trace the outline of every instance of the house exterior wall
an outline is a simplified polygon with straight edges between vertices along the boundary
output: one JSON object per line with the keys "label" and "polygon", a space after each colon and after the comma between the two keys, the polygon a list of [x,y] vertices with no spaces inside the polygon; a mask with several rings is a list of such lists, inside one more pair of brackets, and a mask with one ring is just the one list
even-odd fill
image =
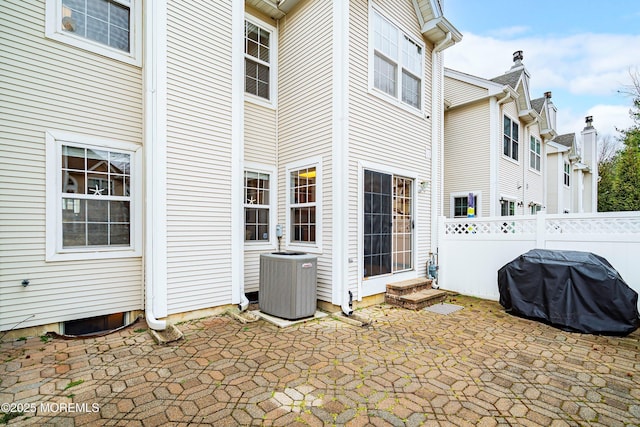
{"label": "house exterior wall", "polygon": [[[244,108],[244,150],[243,154],[245,170],[271,171],[276,169],[277,163],[277,106],[266,106],[245,97]],[[271,236],[269,242],[245,242],[244,249],[244,289],[246,293],[259,291],[260,254],[272,252],[277,248],[275,236]],[[249,17],[256,18],[272,27],[276,25],[273,19],[248,6],[244,10]],[[272,172],[270,186],[270,201],[271,209],[276,211],[277,201],[277,174]],[[271,46],[272,57],[278,50],[278,46]],[[270,224],[270,236],[276,224]],[[271,40],[277,44],[278,38]],[[272,215],[272,220],[277,216]]]}
{"label": "house exterior wall", "polygon": [[[332,182],[332,32],[332,2],[304,1],[279,22],[278,129],[278,223],[283,225],[283,249],[298,250],[317,255],[317,287],[318,299],[331,302],[332,288],[332,196],[330,191]],[[287,222],[287,167],[300,162],[317,165],[322,169],[316,180],[320,183],[321,193],[317,195],[320,211],[317,218],[321,228],[316,245],[293,245],[289,243],[290,226]]]}
{"label": "house exterior wall", "polygon": [[447,102],[454,106],[476,99],[480,98],[488,94],[488,90],[484,88],[456,79],[448,77],[445,77],[445,82],[444,97]]}
{"label": "house exterior wall", "polygon": [[[359,230],[363,209],[359,201],[362,190],[360,175],[364,167],[414,178],[416,183],[422,180],[430,181],[431,165],[431,121],[425,117],[430,114],[432,94],[431,82],[433,46],[425,42],[423,92],[424,108],[422,113],[407,111],[373,93],[369,88],[369,4],[366,0],[350,1],[349,58],[349,180],[348,184],[349,200],[349,240],[348,256],[352,259],[359,259],[362,252],[362,237]],[[414,276],[426,276],[426,261],[429,254],[430,230],[430,192],[414,193],[415,209],[415,226],[418,252],[413,272],[408,273]],[[415,13],[412,1],[405,0],[393,3],[377,1],[372,2],[384,16],[419,40],[423,40]],[[350,289],[354,287],[354,279],[361,281],[363,274],[362,264],[353,262],[349,264]],[[358,297],[384,292],[384,289],[374,288],[365,281],[360,284]],[[399,275],[387,278],[389,282],[398,280]]]}
{"label": "house exterior wall", "polygon": [[231,108],[232,92],[231,88],[232,36],[231,5],[227,2],[196,2],[180,3],[169,0],[167,24],[167,223],[167,289],[168,313],[172,314],[231,303],[231,260],[233,255],[231,251],[231,179],[232,171],[231,150],[232,142]]}
{"label": "house exterior wall", "polygon": [[[0,43],[2,47],[0,77],[0,120],[2,126],[0,140],[0,330],[7,330],[19,324],[21,328],[95,316],[141,309],[143,305],[142,261],[140,256],[97,260],[45,261],[46,234],[55,232],[46,228],[46,153],[45,132],[54,130],[142,145],[142,84],[141,69],[45,37],[45,3],[41,1],[2,1],[0,16]],[[23,279],[31,281],[27,287],[20,286]]]}
{"label": "house exterior wall", "polygon": [[490,115],[489,100],[481,102],[449,111],[445,113],[444,174],[444,216],[450,216],[451,210],[451,194],[456,193],[481,193],[480,205],[476,215],[483,216],[489,216],[490,200],[490,149],[491,143],[490,125],[491,119]]}
{"label": "house exterior wall", "polygon": [[[498,187],[498,198],[503,197],[507,199],[512,199],[516,201],[522,201],[523,192],[522,188],[524,175],[523,161],[525,161],[523,148],[524,142],[524,126],[520,122],[518,116],[518,111],[515,102],[508,102],[504,104],[499,118],[499,128],[503,129],[503,121],[504,115],[519,123],[518,161],[517,162],[503,154],[502,145],[503,143],[502,130],[500,132],[500,139],[496,142],[500,148]],[[516,214],[522,214],[524,209],[516,207]]]}
{"label": "house exterior wall", "polygon": [[547,193],[546,212],[550,214],[561,213],[563,212],[559,208],[559,199],[561,188],[560,189],[561,182],[561,178],[560,174],[562,170],[562,153],[549,153],[546,158],[548,167],[546,168],[547,180]]}
{"label": "house exterior wall", "polygon": [[[525,127],[525,141],[523,141],[523,147],[524,155],[522,159],[522,165],[524,169],[524,194],[522,200],[524,204],[524,214],[531,214],[530,202],[544,207],[544,181],[543,177],[546,167],[546,160],[544,154],[543,142],[540,136],[538,123],[534,123],[533,125]],[[540,172],[531,167],[530,161],[532,156],[530,148],[530,136],[535,137],[541,143],[540,162]]]}

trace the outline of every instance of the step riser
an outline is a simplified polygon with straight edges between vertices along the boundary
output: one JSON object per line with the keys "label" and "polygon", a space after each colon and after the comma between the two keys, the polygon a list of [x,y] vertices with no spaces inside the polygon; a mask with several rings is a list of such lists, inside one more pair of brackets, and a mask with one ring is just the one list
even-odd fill
{"label": "step riser", "polygon": [[411,310],[420,310],[426,307],[446,301],[445,300],[447,295],[444,293],[424,300],[418,301],[409,301],[405,300],[400,297],[392,295],[385,295],[385,301],[387,304]]}
{"label": "step riser", "polygon": [[431,281],[422,284],[407,288],[397,289],[388,286],[386,292],[388,295],[392,295],[399,296],[406,295],[417,292],[427,289],[431,289]]}

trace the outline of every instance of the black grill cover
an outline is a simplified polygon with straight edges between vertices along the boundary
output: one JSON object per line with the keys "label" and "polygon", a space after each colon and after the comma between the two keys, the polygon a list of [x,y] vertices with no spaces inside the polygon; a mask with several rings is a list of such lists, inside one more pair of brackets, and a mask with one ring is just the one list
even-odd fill
{"label": "black grill cover", "polygon": [[498,283],[500,295],[500,303],[508,313],[542,321],[567,331],[611,335],[627,335],[640,327],[640,318],[637,307],[638,294],[626,284],[619,274],[604,258],[589,252],[534,249],[520,256],[502,267],[498,272]]}

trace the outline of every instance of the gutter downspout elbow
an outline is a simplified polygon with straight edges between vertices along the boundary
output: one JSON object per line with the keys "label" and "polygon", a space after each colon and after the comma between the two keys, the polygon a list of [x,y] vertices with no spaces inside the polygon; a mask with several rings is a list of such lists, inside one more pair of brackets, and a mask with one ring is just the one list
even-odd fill
{"label": "gutter downspout elbow", "polygon": [[444,39],[434,46],[434,52],[439,52],[442,50],[444,50],[444,46],[449,43],[452,39],[452,35],[451,32],[447,32]]}

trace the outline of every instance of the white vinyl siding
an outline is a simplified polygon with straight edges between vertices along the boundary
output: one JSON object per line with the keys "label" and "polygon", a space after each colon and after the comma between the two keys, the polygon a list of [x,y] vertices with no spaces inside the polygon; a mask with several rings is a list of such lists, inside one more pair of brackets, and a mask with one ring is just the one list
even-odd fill
{"label": "white vinyl siding", "polygon": [[114,59],[134,65],[141,65],[142,45],[142,0],[101,0],[89,2],[82,0],[46,0],[46,35],[51,39]]}
{"label": "white vinyl siding", "polygon": [[[285,189],[288,181],[285,168],[305,159],[320,159],[322,163],[322,172],[318,181],[322,188],[318,190],[317,198],[323,210],[318,219],[321,223],[322,231],[316,236],[318,249],[304,250],[318,255],[318,300],[331,301],[333,284],[332,279],[332,209],[331,190],[332,164],[331,160],[332,146],[332,71],[333,67],[332,34],[332,2],[315,2],[303,2],[279,24],[279,82],[278,109],[279,217],[278,222],[283,225],[283,235],[290,236],[286,205],[287,195]],[[287,245],[282,237],[282,250],[296,248]]]}
{"label": "white vinyl siding", "polygon": [[244,159],[248,162],[267,164],[276,164],[277,159],[276,150],[277,145],[276,140],[276,114],[275,110],[252,102],[244,102]]}
{"label": "white vinyl siding", "polygon": [[444,100],[453,106],[486,96],[488,92],[487,88],[482,88],[469,83],[458,80],[457,79],[445,76]]}
{"label": "white vinyl siding", "polygon": [[231,207],[232,144],[231,129],[231,81],[232,41],[231,4],[214,2],[191,2],[180,4],[169,1],[167,31],[167,82],[168,86],[167,113],[167,294],[169,314],[229,304],[232,298]]}
{"label": "white vinyl siding", "polygon": [[[349,145],[350,151],[348,192],[355,195],[362,191],[359,181],[359,164],[372,164],[385,165],[385,172],[393,171],[417,180],[430,180],[431,158],[427,157],[431,150],[431,122],[421,115],[415,114],[415,109],[397,108],[394,103],[380,102],[380,98],[371,96],[369,78],[369,46],[367,42],[369,31],[369,3],[364,0],[350,2],[349,65]],[[416,257],[415,270],[406,274],[426,275],[425,267],[430,247],[430,191],[417,194],[415,201],[415,247]],[[380,13],[395,23],[416,40],[423,40],[412,2],[408,0],[393,3],[383,2],[371,2]],[[349,197],[349,256],[358,260],[362,253],[361,230],[362,210],[357,197]],[[430,115],[431,85],[431,45],[425,44],[422,67],[425,75],[421,92],[423,100],[430,100],[424,104],[424,114]],[[350,285],[363,277],[362,265],[356,262],[349,264]],[[367,288],[367,280],[361,283],[362,296],[380,292]]]}
{"label": "white vinyl siding", "polygon": [[[10,329],[20,322],[21,328],[126,311],[143,309],[142,257],[76,260],[61,262],[46,262],[46,129],[57,129],[64,132],[85,134],[140,146],[142,141],[142,81],[140,68],[45,38],[45,3],[33,1],[3,1],[0,16],[2,54],[4,70],[0,98],[12,102],[0,106],[2,125],[0,143],[0,220],[3,230],[0,241],[0,330]],[[23,279],[30,279],[29,287],[19,286]]]}
{"label": "white vinyl siding", "polygon": [[[468,193],[468,188],[476,189],[486,195],[490,193],[490,166],[491,142],[490,128],[489,101],[486,101],[458,108],[445,113],[444,136],[444,194],[461,193]],[[476,208],[476,216],[489,216],[491,200]],[[451,215],[452,209],[450,197],[444,197],[444,211],[446,215]]]}

